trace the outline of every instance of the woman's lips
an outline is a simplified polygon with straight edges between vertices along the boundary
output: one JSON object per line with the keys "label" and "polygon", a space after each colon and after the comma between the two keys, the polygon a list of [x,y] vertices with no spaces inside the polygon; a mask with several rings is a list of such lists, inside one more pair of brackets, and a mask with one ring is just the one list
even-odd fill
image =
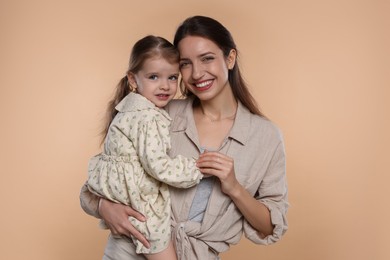
{"label": "woman's lips", "polygon": [[193,84],[196,88],[197,90],[202,91],[209,89],[212,86],[213,80],[206,80],[208,81],[204,81]]}

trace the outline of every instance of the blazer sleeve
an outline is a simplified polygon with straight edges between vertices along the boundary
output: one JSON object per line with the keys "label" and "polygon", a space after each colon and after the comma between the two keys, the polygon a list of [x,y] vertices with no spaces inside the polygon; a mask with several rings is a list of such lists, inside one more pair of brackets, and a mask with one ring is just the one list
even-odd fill
{"label": "blazer sleeve", "polygon": [[262,238],[255,229],[246,221],[244,223],[244,231],[247,238],[255,243],[265,245],[272,244],[281,239],[282,235],[286,232],[288,227],[286,215],[289,206],[288,201],[286,173],[285,152],[283,141],[281,141],[277,146],[269,165],[265,176],[259,187],[256,199],[264,204],[269,209],[271,217],[271,221],[274,226],[273,234]]}
{"label": "blazer sleeve", "polygon": [[95,217],[100,219],[101,217],[99,214],[98,209],[99,201],[100,197],[94,194],[90,191],[86,182],[84,184],[81,189],[79,199],[80,197],[80,203],[81,207],[87,214]]}

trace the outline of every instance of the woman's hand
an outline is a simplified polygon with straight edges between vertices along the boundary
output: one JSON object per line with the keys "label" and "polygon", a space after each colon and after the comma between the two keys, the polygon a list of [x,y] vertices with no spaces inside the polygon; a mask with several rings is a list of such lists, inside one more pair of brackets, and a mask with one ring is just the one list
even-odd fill
{"label": "woman's hand", "polygon": [[200,155],[197,161],[197,166],[203,174],[207,174],[212,175],[218,177],[221,183],[221,191],[228,195],[232,196],[237,189],[237,188],[241,186],[237,180],[235,175],[234,168],[234,160],[230,157],[218,152],[208,152],[206,151]]}
{"label": "woman's hand", "polygon": [[133,217],[142,222],[146,221],[146,219],[143,215],[136,211],[131,208],[131,207],[109,201],[105,199],[101,198],[99,205],[99,213],[102,218],[109,229],[110,229],[113,236],[119,236],[124,235],[128,237],[133,236],[142,243],[145,247],[149,248],[150,246],[149,242],[146,239],[138,230],[134,228],[129,220],[129,216]]}
{"label": "woman's hand", "polygon": [[236,178],[234,170],[234,160],[227,156],[218,152],[205,152],[198,157],[197,165],[203,174],[209,174],[218,177],[221,183],[221,189],[225,194],[229,196],[243,215],[246,220],[256,229],[263,238],[273,233],[273,225],[271,222],[270,212],[264,204],[258,201],[240,184]]}

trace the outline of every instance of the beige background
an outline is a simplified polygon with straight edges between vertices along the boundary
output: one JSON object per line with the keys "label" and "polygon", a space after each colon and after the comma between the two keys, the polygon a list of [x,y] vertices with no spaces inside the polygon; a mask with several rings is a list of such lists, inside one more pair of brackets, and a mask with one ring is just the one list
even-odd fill
{"label": "beige background", "polygon": [[124,75],[130,49],[134,41],[147,34],[157,34],[172,40],[176,27],[187,16],[198,14],[211,16],[219,20],[231,30],[239,47],[243,72],[263,110],[284,132],[286,144],[291,208],[288,213],[290,229],[279,244],[267,247],[253,245],[245,240],[221,257],[225,260],[242,259],[282,259],[327,260],[364,259],[385,260],[390,259],[389,240],[390,223],[389,190],[390,76],[390,1],[360,0],[231,1],[221,0],[178,1],[72,0],[65,1],[41,0],[0,0],[0,121],[0,164],[1,168],[0,197],[0,259],[74,260],[100,259],[108,232],[98,229],[96,220],[83,213],[78,202],[79,190],[86,178],[86,167],[88,158],[99,151],[99,136],[102,114],[116,82]]}

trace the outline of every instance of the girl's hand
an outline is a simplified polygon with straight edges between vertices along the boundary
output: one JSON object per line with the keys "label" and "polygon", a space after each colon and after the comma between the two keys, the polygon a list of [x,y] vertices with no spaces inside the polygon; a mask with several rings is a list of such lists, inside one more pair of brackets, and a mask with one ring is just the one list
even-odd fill
{"label": "girl's hand", "polygon": [[221,183],[221,191],[228,195],[231,197],[240,185],[236,178],[234,170],[234,160],[230,157],[218,152],[208,152],[206,151],[200,155],[197,161],[197,166],[203,174],[207,174],[212,175],[218,177]]}
{"label": "girl's hand", "polygon": [[102,218],[109,229],[110,229],[113,236],[119,236],[124,235],[128,237],[133,236],[142,243],[145,247],[149,248],[150,246],[149,242],[146,239],[138,230],[134,228],[129,220],[129,216],[133,217],[142,222],[146,221],[146,218],[141,214],[130,207],[121,204],[115,203],[105,199],[101,198],[99,205],[99,213]]}

